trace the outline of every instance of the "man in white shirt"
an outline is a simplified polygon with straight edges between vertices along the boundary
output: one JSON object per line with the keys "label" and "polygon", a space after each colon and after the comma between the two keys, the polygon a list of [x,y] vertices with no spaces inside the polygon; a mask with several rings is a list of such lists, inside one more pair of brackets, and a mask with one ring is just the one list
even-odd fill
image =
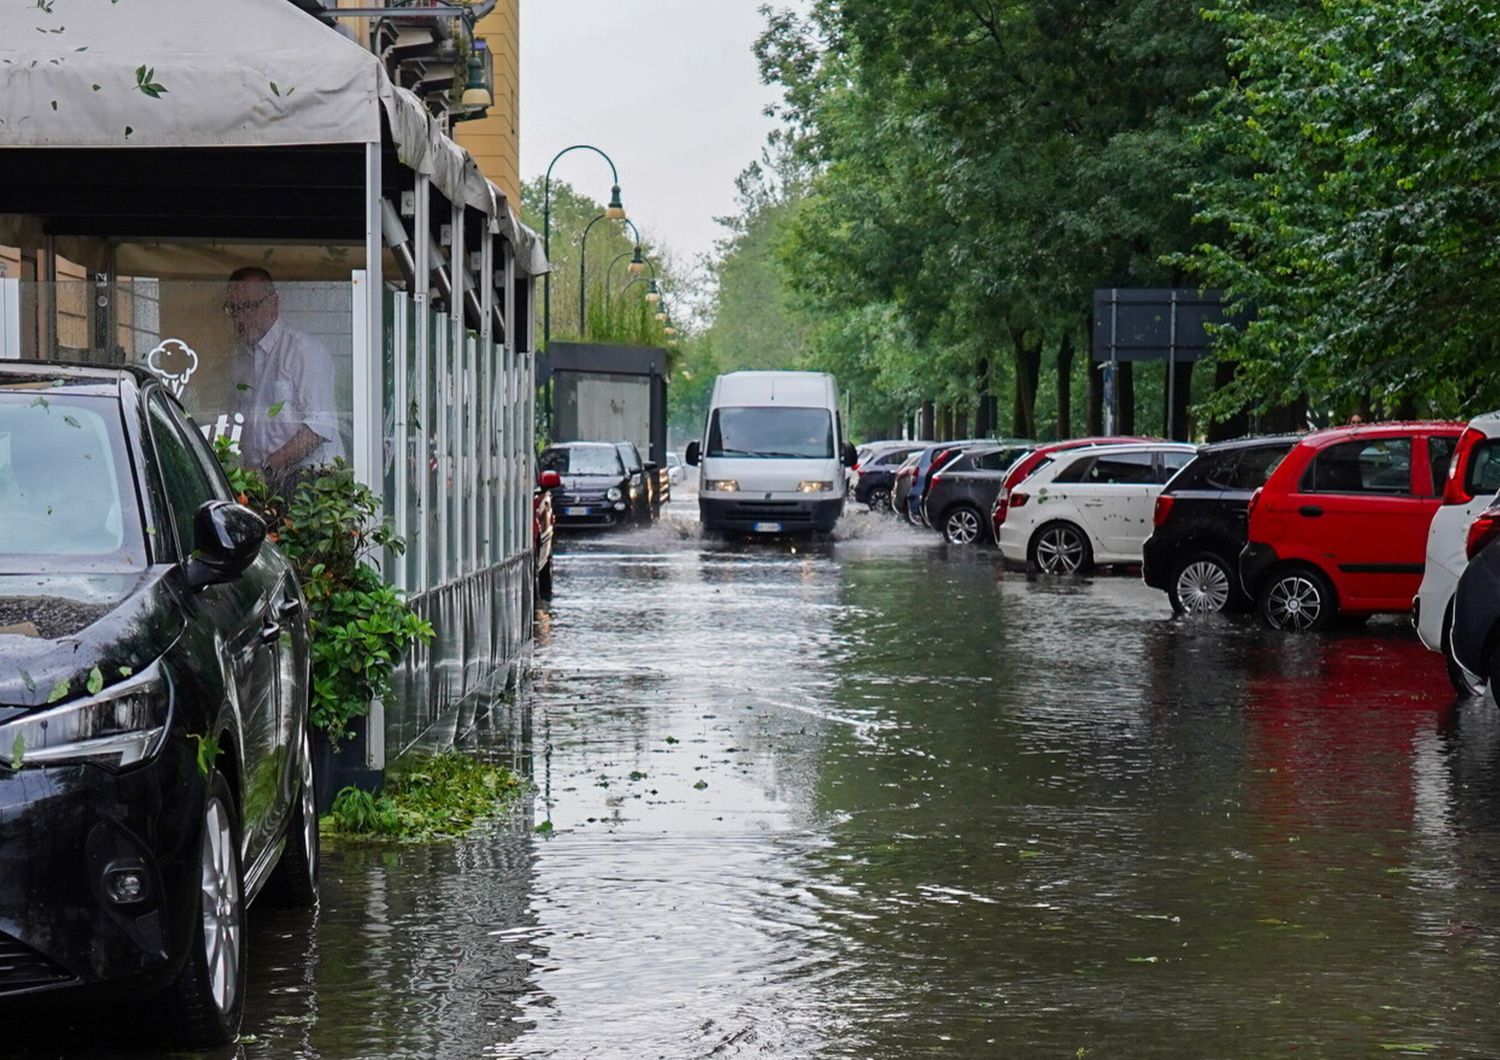
{"label": "man in white shirt", "polygon": [[235,388],[230,402],[245,418],[239,445],[246,465],[263,469],[273,484],[285,483],[299,469],[328,462],[345,455],[339,431],[333,360],[324,346],[311,336],[288,327],[279,317],[279,298],[270,274],[262,268],[244,267],[229,276],[224,307],[237,341],[230,374]]}

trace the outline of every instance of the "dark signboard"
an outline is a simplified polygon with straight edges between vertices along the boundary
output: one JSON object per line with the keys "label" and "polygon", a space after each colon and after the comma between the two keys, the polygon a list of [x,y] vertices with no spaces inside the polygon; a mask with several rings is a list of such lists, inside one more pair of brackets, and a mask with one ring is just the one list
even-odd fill
{"label": "dark signboard", "polygon": [[1217,290],[1102,288],[1094,292],[1092,359],[1096,362],[1125,361],[1193,361],[1208,353],[1214,343],[1206,327],[1226,322],[1221,292]]}

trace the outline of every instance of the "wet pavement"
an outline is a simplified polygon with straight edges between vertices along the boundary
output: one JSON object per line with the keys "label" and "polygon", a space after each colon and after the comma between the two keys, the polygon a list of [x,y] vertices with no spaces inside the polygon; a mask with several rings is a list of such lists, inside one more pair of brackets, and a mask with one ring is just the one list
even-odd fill
{"label": "wet pavement", "polygon": [[555,599],[540,619],[533,677],[517,702],[481,727],[478,745],[533,776],[537,793],[474,837],[431,847],[330,852],[319,919],[256,914],[243,1055],[254,1060],[335,1057],[819,1057],[1500,1055],[1500,715],[1489,702],[1453,703],[1440,664],[1397,619],[1301,640],[1262,632],[1247,620],[1172,620],[1164,598],[1129,575],[1056,582],[1000,573],[994,551],[947,549],[926,533],[857,513],[830,544],[724,544],[700,540],[685,507],[667,527],[566,541],[557,560]]}

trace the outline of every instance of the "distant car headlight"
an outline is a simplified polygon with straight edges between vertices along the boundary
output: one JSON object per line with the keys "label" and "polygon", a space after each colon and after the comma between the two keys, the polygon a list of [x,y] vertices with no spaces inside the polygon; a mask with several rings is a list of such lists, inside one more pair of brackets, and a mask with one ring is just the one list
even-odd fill
{"label": "distant car headlight", "polygon": [[607,499],[611,501],[617,501],[621,499],[623,495],[619,487],[611,487],[606,494]]}
{"label": "distant car headlight", "polygon": [[827,492],[833,490],[834,484],[830,482],[820,481],[805,480],[798,483],[798,492],[807,493]]}
{"label": "distant car headlight", "polygon": [[728,492],[737,492],[741,489],[737,480],[706,480],[704,487],[705,491]]}
{"label": "distant car headlight", "polygon": [[115,769],[139,763],[156,754],[164,742],[169,716],[169,692],[158,666],[154,665],[140,674],[93,696],[19,718],[0,726],[0,760],[13,770],[30,766],[89,762]]}

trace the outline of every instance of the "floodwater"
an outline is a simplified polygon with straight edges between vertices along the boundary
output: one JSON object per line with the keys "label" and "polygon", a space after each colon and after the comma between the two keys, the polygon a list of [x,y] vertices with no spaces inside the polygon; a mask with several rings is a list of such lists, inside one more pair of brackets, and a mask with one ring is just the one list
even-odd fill
{"label": "floodwater", "polygon": [[1171,619],[1164,597],[1127,575],[1058,582],[1000,573],[994,551],[946,549],[932,535],[856,513],[830,544],[722,544],[700,540],[682,500],[672,526],[567,541],[556,565],[556,598],[541,617],[531,683],[475,735],[483,751],[530,773],[537,793],[477,836],[431,847],[329,852],[319,918],[255,915],[246,1041],[232,1053],[253,1060],[336,1057],[781,1058],[1500,1055],[1500,717],[1489,702],[1454,703],[1439,663],[1397,619],[1305,639],[1263,633],[1248,621]]}

